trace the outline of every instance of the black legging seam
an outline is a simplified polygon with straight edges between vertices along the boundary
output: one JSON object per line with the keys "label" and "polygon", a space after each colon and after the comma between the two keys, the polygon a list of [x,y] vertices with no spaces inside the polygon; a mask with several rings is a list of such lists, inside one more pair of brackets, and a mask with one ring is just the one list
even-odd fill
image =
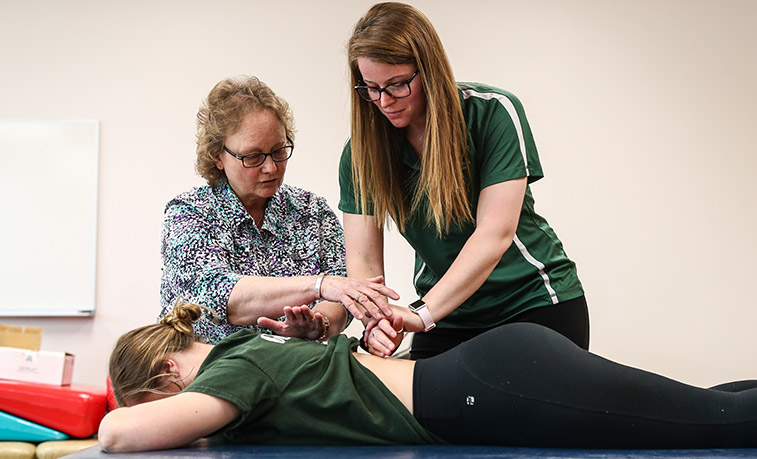
{"label": "black legging seam", "polygon": [[620,411],[610,411],[602,409],[587,407],[570,405],[556,401],[546,400],[497,387],[477,376],[463,360],[460,363],[462,371],[470,378],[494,391],[505,394],[514,398],[526,400],[544,405],[559,407],[583,412],[596,414],[598,413],[616,416],[622,416],[635,419],[648,420],[670,423],[674,424],[697,425],[709,425],[713,424],[722,425],[730,425],[754,421],[736,421],[732,422],[724,421],[685,421],[677,422],[673,420],[651,416],[642,416],[630,412]]}

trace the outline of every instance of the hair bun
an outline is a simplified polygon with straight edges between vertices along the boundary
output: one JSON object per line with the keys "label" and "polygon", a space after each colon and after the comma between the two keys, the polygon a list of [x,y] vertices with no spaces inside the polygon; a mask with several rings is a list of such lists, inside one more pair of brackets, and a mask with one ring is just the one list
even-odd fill
{"label": "hair bun", "polygon": [[194,334],[193,323],[201,317],[202,311],[206,307],[191,303],[179,303],[177,302],[170,313],[165,316],[161,319],[160,323],[168,325],[172,327],[179,332],[185,334]]}

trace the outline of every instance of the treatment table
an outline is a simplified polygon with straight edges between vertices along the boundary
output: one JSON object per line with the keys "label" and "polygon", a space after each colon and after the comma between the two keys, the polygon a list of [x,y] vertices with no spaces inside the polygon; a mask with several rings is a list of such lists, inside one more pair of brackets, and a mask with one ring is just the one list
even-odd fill
{"label": "treatment table", "polygon": [[369,458],[374,459],[480,459],[503,458],[550,458],[561,459],[574,458],[579,459],[609,458],[614,459],[637,458],[737,458],[757,457],[757,449],[660,450],[584,450],[533,448],[515,448],[495,446],[297,446],[270,446],[215,444],[200,441],[187,448],[152,452],[113,454],[104,453],[99,446],[88,448],[66,457],[73,459],[118,459],[123,458],[160,459],[194,458],[213,459],[327,459]]}

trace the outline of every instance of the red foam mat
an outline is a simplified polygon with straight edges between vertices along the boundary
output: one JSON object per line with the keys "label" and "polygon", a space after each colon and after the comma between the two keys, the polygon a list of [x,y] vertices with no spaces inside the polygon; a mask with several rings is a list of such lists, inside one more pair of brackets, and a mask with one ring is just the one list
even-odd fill
{"label": "red foam mat", "polygon": [[0,379],[0,410],[30,421],[70,435],[74,437],[85,438],[94,435],[97,431],[106,409],[106,388],[94,386],[75,384],[68,386],[61,386]]}

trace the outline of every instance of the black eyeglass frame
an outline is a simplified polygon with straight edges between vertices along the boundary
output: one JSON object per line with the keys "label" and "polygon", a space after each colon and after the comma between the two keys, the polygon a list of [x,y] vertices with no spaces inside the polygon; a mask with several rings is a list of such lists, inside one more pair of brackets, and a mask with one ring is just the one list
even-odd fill
{"label": "black eyeglass frame", "polygon": [[[363,100],[374,102],[381,99],[381,95],[384,91],[391,97],[395,99],[400,99],[408,97],[412,94],[412,90],[410,84],[414,78],[418,75],[419,71],[417,69],[414,74],[408,79],[390,84],[382,88],[377,86],[359,85],[354,86],[353,88]],[[390,89],[393,87],[398,87],[402,85],[406,85],[408,89],[408,94],[403,96],[396,96],[391,93]],[[378,97],[374,99],[365,97],[360,91],[362,90],[374,90],[378,91]]]}
{"label": "black eyeglass frame", "polygon": [[[253,153],[246,155],[239,155],[230,150],[224,145],[223,150],[232,156],[241,161],[244,168],[254,168],[263,165],[269,155],[274,162],[284,162],[291,158],[294,148],[293,142],[287,136],[287,141],[290,144],[266,153]],[[245,159],[253,156],[262,156],[262,160],[258,164],[250,165],[245,164]],[[286,158],[282,159],[277,159],[272,156],[282,150],[288,150],[288,154]]]}

